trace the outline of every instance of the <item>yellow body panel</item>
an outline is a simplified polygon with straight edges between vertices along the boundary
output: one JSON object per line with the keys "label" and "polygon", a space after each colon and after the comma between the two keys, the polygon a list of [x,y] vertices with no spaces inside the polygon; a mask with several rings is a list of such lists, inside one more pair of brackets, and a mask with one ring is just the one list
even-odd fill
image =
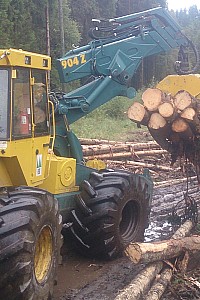
{"label": "yellow body panel", "polygon": [[191,74],[187,75],[170,75],[166,77],[161,81],[158,83],[157,88],[161,89],[163,92],[170,93],[171,93],[173,97],[177,92],[181,90],[185,90],[195,97],[200,99],[200,74]]}
{"label": "yellow body panel", "polygon": [[45,171],[47,160],[48,150],[47,146],[49,142],[49,136],[43,136],[41,137],[31,138],[16,140],[11,142],[9,141],[0,141],[0,170],[2,170],[1,175],[1,186],[12,185],[16,186],[21,185],[36,186],[43,182],[43,178],[45,177]]}
{"label": "yellow body panel", "polygon": [[50,163],[50,168],[48,171],[48,162],[47,165],[47,169],[46,171],[47,177],[44,181],[39,187],[48,191],[54,194],[61,194],[61,193],[77,191],[79,190],[79,187],[75,185],[76,181],[76,160],[72,158],[57,157],[57,156],[49,154],[48,159]]}
{"label": "yellow body panel", "polygon": [[46,70],[50,70],[51,68],[51,59],[49,56],[30,52],[24,51],[20,49],[19,50],[10,48],[11,49],[4,50],[6,49],[0,49],[0,56],[5,55],[0,61],[0,66],[15,66],[33,68],[41,69]]}

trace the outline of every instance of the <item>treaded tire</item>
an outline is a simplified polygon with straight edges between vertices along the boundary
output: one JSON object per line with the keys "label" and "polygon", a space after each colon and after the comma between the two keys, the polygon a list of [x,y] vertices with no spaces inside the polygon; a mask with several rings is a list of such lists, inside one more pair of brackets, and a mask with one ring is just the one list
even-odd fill
{"label": "treaded tire", "polygon": [[[56,276],[56,272],[60,256],[60,249],[62,242],[61,238],[62,220],[58,210],[58,203],[50,193],[40,189],[23,187],[11,188],[1,190],[0,195],[0,286],[0,298],[8,300],[40,300],[51,299]],[[41,280],[38,279],[36,271],[37,263],[36,248],[40,256],[44,248],[42,244],[44,244],[45,230],[50,238],[46,248],[49,254],[48,266],[44,265],[44,269],[42,275]]]}
{"label": "treaded tire", "polygon": [[75,247],[78,251],[87,256],[100,257],[111,259],[115,258],[121,254],[127,244],[133,241],[143,241],[145,228],[148,227],[148,221],[150,210],[150,205],[152,193],[152,182],[146,177],[119,170],[120,171],[105,171],[101,173],[92,172],[89,181],[84,181],[82,185],[82,192],[77,198],[77,207],[71,212],[72,218],[72,225],[70,228]]}

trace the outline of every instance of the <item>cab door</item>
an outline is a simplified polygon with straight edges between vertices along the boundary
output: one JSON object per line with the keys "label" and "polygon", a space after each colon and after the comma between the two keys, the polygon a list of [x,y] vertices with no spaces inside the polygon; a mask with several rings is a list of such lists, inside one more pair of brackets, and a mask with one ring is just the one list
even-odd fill
{"label": "cab door", "polygon": [[33,142],[32,157],[33,161],[32,168],[32,172],[33,176],[32,181],[34,183],[39,182],[44,179],[47,174],[45,172],[47,162],[48,151],[50,144],[50,139],[49,116],[48,98],[47,89],[47,75],[46,71],[42,70],[33,69],[31,73],[32,91],[32,117],[33,121],[32,125],[33,129]]}
{"label": "cab door", "polygon": [[28,185],[35,186],[42,183],[46,175],[45,172],[50,138],[49,133],[48,104],[46,71],[37,69],[32,70],[28,68],[19,67],[14,69],[15,73],[15,78],[13,78],[13,90],[12,127],[13,153],[17,158],[16,162],[13,160],[16,164],[15,169],[20,169],[23,175],[21,179],[16,176],[16,184],[21,182]]}

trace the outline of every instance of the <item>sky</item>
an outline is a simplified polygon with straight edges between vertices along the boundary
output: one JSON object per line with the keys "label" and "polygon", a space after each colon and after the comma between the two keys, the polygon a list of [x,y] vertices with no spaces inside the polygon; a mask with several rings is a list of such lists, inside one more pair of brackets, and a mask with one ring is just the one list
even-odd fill
{"label": "sky", "polygon": [[188,9],[191,6],[196,4],[199,10],[200,8],[200,0],[167,0],[168,4],[169,11],[170,9],[177,10],[184,9],[184,8]]}

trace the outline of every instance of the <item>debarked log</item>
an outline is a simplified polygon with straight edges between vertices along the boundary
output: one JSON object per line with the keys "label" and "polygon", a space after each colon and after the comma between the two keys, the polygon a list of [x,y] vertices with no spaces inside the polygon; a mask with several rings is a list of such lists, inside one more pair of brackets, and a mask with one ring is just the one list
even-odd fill
{"label": "debarked log", "polygon": [[127,247],[125,252],[127,256],[131,259],[132,262],[137,263],[146,263],[154,261],[164,260],[169,259],[175,257],[177,257],[186,250],[190,252],[199,251],[200,249],[200,236],[193,236],[189,237],[185,237],[181,239],[173,240],[175,239],[166,240],[161,242],[147,243],[132,243]]}

